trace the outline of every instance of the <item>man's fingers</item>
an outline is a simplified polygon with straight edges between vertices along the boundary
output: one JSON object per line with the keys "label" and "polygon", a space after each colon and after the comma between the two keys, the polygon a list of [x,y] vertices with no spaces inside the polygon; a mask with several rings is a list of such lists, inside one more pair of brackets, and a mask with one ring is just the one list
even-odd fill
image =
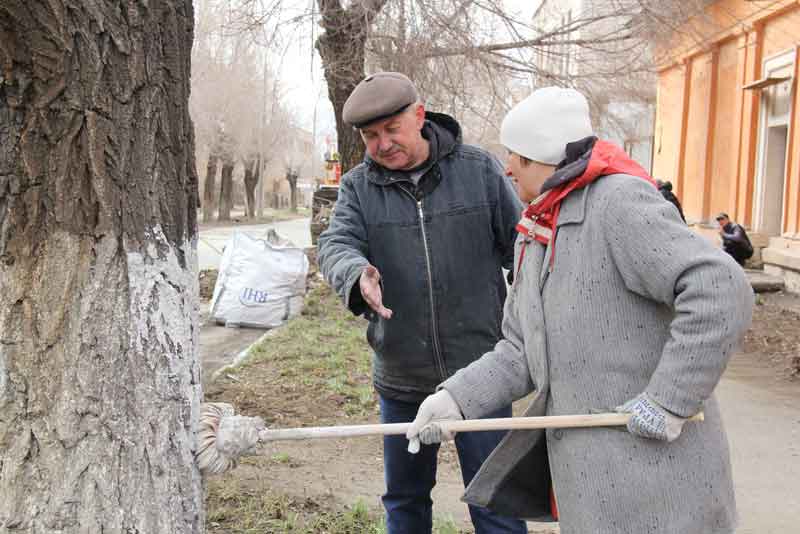
{"label": "man's fingers", "polygon": [[380,284],[381,276],[377,268],[371,265],[367,265],[362,273],[360,285],[362,295],[367,305],[381,317],[388,320],[392,317],[392,311],[384,306],[382,300],[382,292]]}
{"label": "man's fingers", "polygon": [[368,306],[380,316],[385,319],[390,319],[392,315],[392,311],[384,306],[382,302],[382,292],[379,282],[380,276],[376,268],[372,266],[368,266],[364,272],[365,277],[362,279],[361,290],[364,299]]}
{"label": "man's fingers", "polygon": [[369,291],[363,294],[364,300],[371,309],[380,315],[383,319],[390,319],[393,311],[385,307],[382,303],[382,296],[379,291]]}
{"label": "man's fingers", "polygon": [[393,312],[389,309],[382,305],[381,300],[365,299],[370,308],[374,311],[381,317],[388,320],[392,317]]}

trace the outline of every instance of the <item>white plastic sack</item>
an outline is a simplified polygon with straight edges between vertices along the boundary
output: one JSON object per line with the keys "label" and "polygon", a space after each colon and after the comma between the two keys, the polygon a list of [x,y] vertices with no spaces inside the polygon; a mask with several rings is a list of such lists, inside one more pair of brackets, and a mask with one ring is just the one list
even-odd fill
{"label": "white plastic sack", "polygon": [[245,326],[263,328],[275,327],[300,313],[303,306],[308,268],[308,260],[303,250],[280,238],[271,231],[270,240],[255,238],[236,230],[225,246],[211,304],[210,317],[218,323],[228,326]]}

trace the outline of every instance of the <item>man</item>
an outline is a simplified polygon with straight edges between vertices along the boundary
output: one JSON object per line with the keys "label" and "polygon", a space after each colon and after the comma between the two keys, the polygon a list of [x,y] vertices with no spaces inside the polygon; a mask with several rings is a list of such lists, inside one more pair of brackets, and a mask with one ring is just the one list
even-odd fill
{"label": "man", "polygon": [[[330,227],[319,238],[319,260],[321,272],[354,314],[364,314],[369,321],[366,337],[374,350],[373,381],[379,395],[382,423],[411,422],[421,402],[436,386],[488,350],[500,339],[502,310],[506,289],[501,267],[511,268],[516,222],[522,208],[499,163],[483,150],[462,144],[460,125],[450,116],[425,111],[413,83],[401,73],[384,72],[367,77],[354,90],[343,107],[343,120],[358,129],[367,147],[367,158],[343,177]],[[430,493],[435,483],[438,445],[426,446],[416,456],[407,452],[408,443],[402,435],[384,438],[384,462],[387,490],[383,497],[389,534],[420,534],[432,531],[432,505]],[[456,441],[464,482],[468,482],[504,435],[498,431],[459,435]],[[524,522],[496,515],[481,507],[470,506],[470,514],[477,533],[527,533]],[[505,417],[512,415],[509,404],[486,416]]]}
{"label": "man", "polygon": [[671,182],[667,181],[657,180],[656,183],[658,189],[664,198],[666,200],[671,203],[676,207],[681,218],[684,223],[686,222],[682,207],[676,195],[672,192],[673,186]]}
{"label": "man", "polygon": [[720,213],[716,218],[720,228],[719,232],[723,243],[723,249],[741,265],[744,266],[746,260],[753,256],[753,248],[743,227],[736,223],[732,222],[727,213]]}
{"label": "man", "polygon": [[[728,445],[714,389],[750,321],[754,295],[746,276],[726,254],[691,231],[655,189],[652,177],[618,147],[593,135],[587,99],[575,90],[553,87],[539,89],[511,109],[501,125],[500,140],[509,151],[508,167],[523,201],[530,203],[519,221],[514,280],[507,300],[503,326],[504,339],[480,359],[458,372],[422,403],[406,437],[432,444],[447,438],[437,421],[479,417],[499,406],[533,393],[526,416],[586,414],[615,410],[631,414],[626,428],[565,428],[510,432],[471,482],[464,500],[525,518],[546,517],[553,508],[549,485],[552,480],[561,534],[734,534],[736,513]],[[703,410],[704,423],[686,421]]]}

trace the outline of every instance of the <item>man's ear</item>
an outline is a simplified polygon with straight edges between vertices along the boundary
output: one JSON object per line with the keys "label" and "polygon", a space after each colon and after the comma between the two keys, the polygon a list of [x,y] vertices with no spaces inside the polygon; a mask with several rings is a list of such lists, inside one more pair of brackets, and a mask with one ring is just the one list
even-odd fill
{"label": "man's ear", "polygon": [[415,108],[415,120],[417,127],[421,130],[424,124],[425,120],[425,111],[424,104],[418,103]]}

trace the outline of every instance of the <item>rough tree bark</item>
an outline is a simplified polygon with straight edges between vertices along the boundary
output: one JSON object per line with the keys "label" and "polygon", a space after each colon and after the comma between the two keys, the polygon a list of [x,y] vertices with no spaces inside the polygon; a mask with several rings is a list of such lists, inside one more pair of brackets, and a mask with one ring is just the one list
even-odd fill
{"label": "rough tree bark", "polygon": [[256,187],[260,178],[260,158],[257,157],[245,162],[245,170],[244,181],[246,201],[246,217],[250,219],[255,219],[255,193]]}
{"label": "rough tree bark", "polygon": [[321,16],[321,25],[325,31],[319,36],[316,45],[322,59],[330,100],[333,105],[337,129],[337,142],[340,155],[343,174],[363,160],[364,145],[357,131],[343,122],[342,113],[344,103],[354,88],[365,76],[364,70],[365,48],[369,27],[388,0],[355,0],[348,9],[343,8],[341,0],[317,0]]}
{"label": "rough tree bark", "polygon": [[228,155],[223,158],[223,163],[220,182],[221,182],[219,201],[218,221],[227,221],[231,220],[231,212],[233,205],[232,197],[233,195],[233,173],[235,165],[235,161]]}
{"label": "rough tree bark", "polygon": [[197,177],[194,168],[194,135],[188,111],[193,12],[191,0],[161,0],[157,2],[111,2],[47,0],[4,0],[0,5],[0,445],[0,531],[34,533],[203,533],[203,482],[193,460],[201,395],[197,345]]}
{"label": "rough tree bark", "polygon": [[213,214],[216,207],[215,197],[216,179],[219,158],[215,152],[209,154],[204,185],[204,195],[202,211],[203,215],[203,222],[210,222],[213,218]]}

